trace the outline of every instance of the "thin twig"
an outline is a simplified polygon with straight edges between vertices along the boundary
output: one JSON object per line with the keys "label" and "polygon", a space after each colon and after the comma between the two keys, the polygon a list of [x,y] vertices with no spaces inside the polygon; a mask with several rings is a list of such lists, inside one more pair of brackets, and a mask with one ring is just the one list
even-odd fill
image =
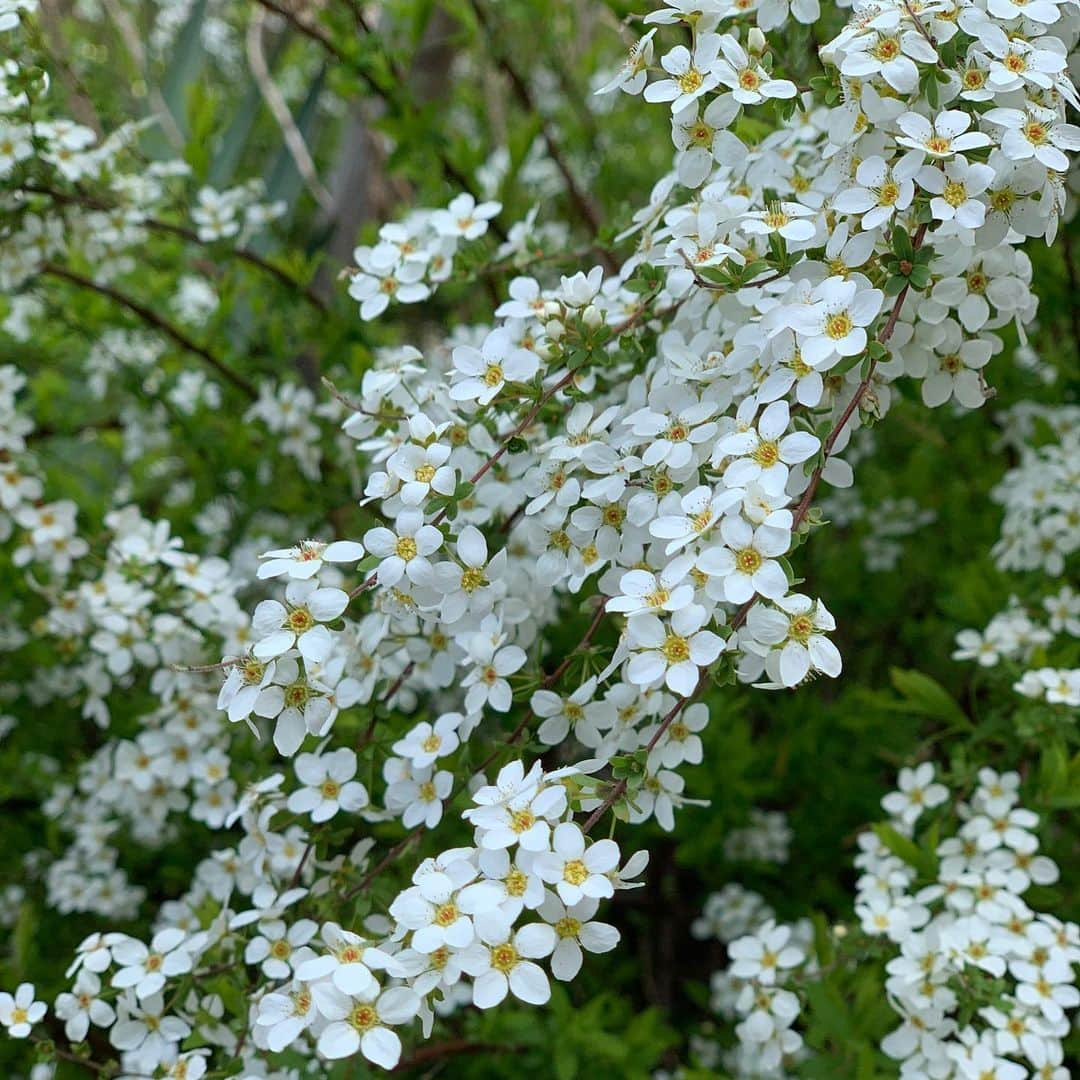
{"label": "thin twig", "polygon": [[177,345],[201,359],[222,377],[253,400],[257,400],[259,396],[257,389],[249,380],[228,368],[219,358],[187,336],[184,332],[147,306],[111,286],[99,283],[66,267],[46,262],[40,269],[41,274],[58,278],[112,300],[167,336]]}
{"label": "thin twig", "polygon": [[[230,252],[243,261],[278,280],[281,284],[296,292],[321,311],[329,310],[326,302],[310,287],[292,276],[288,271],[266,259],[248,247],[230,247]],[[19,189],[29,194],[47,196],[60,203],[75,205],[104,212],[127,209],[119,204],[113,204],[92,196],[68,193],[49,187],[32,183],[23,183]],[[206,248],[215,249],[219,246],[215,242],[202,240],[196,231],[175,223],[152,217],[138,217],[134,223],[156,231],[165,232]]]}
{"label": "thin twig", "polygon": [[256,7],[252,12],[245,37],[245,45],[250,70],[261,95],[280,129],[286,147],[306,187],[325,212],[333,210],[334,199],[319,179],[315,164],[303,136],[297,127],[287,103],[272,78],[263,49],[262,38],[266,12],[263,7]]}
{"label": "thin twig", "polygon": [[[499,67],[506,75],[517,98],[525,110],[540,121],[540,132],[548,152],[564,180],[571,202],[593,238],[597,237],[603,226],[599,210],[578,182],[553,134],[550,121],[537,106],[526,81],[507,54],[498,43],[498,36],[479,0],[469,0],[471,8],[487,40],[488,47],[492,52]],[[619,266],[609,251],[597,248],[597,253],[609,274],[616,274]]]}

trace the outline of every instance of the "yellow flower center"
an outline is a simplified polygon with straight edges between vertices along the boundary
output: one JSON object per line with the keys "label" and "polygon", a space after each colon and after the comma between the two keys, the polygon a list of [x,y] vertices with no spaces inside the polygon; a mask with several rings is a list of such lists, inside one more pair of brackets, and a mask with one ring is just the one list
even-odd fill
{"label": "yellow flower center", "polygon": [[684,662],[690,658],[690,649],[688,639],[669,632],[661,649],[663,657],[671,664],[676,664]]}
{"label": "yellow flower center", "polygon": [[887,180],[882,185],[878,193],[878,201],[879,205],[888,207],[896,204],[900,194],[900,190],[899,186],[895,181]]}
{"label": "yellow flower center", "polygon": [[760,443],[753,453],[752,457],[754,461],[764,468],[768,468],[776,464],[779,460],[779,448],[777,443],[773,441],[765,441]]}
{"label": "yellow flower center", "polygon": [[415,470],[415,476],[416,480],[422,483],[430,483],[434,477],[436,472],[436,468],[428,462]]}
{"label": "yellow flower center", "polygon": [[531,829],[536,823],[536,817],[530,809],[526,808],[511,812],[510,828],[514,833],[519,835],[524,833]]}
{"label": "yellow flower center", "polygon": [[469,568],[462,572],[461,583],[461,587],[464,592],[471,593],[486,583],[482,569],[477,568]]}
{"label": "yellow flower center", "polygon": [[415,539],[411,537],[402,537],[397,540],[395,547],[395,554],[407,562],[415,558],[418,553],[418,549]]}
{"label": "yellow flower center", "polygon": [[483,376],[484,383],[489,387],[495,387],[502,383],[504,378],[501,366],[496,364],[490,364],[487,368]]}
{"label": "yellow flower center", "polygon": [[950,207],[957,208],[967,201],[967,196],[966,187],[963,182],[955,181],[946,182],[942,198]]}
{"label": "yellow flower center", "polygon": [[458,920],[459,916],[459,911],[454,903],[448,902],[438,907],[434,916],[434,922],[438,925],[445,928],[450,926]]}
{"label": "yellow flower center", "polygon": [[523,871],[515,867],[509,873],[504,881],[507,891],[510,896],[519,898],[525,894],[528,884],[528,877]]}
{"label": "yellow flower center", "polygon": [[567,915],[556,923],[554,928],[557,934],[560,939],[572,939],[577,937],[581,929],[581,921]]}
{"label": "yellow flower center", "polygon": [[1032,120],[1024,125],[1023,132],[1028,141],[1034,145],[1042,145],[1046,143],[1048,139],[1048,131],[1046,125],[1036,120]]}
{"label": "yellow flower center", "polygon": [[566,882],[575,886],[580,886],[586,881],[589,876],[589,872],[583,861],[579,859],[569,861],[565,864],[563,877]]}
{"label": "yellow flower center", "polygon": [[319,791],[323,798],[329,800],[335,800],[339,796],[341,788],[337,782],[327,777],[319,787]]}
{"label": "yellow flower center", "polygon": [[519,959],[517,950],[510,942],[495,946],[490,951],[490,962],[493,969],[507,975],[516,965]]}
{"label": "yellow flower center", "polygon": [[889,37],[881,37],[872,50],[874,57],[883,62],[888,62],[895,59],[901,53],[901,48],[897,39]]}
{"label": "yellow flower center", "polygon": [[690,516],[690,521],[696,533],[702,533],[708,529],[713,523],[713,516],[711,510],[708,508],[698,513]]}
{"label": "yellow flower center", "polygon": [[681,92],[685,94],[691,94],[696,92],[702,85],[704,81],[704,76],[696,69],[692,67],[677,79],[677,84]]}
{"label": "yellow flower center", "polygon": [[296,608],[287,614],[285,621],[287,628],[298,634],[304,633],[312,628],[315,624],[315,619],[306,608]]}
{"label": "yellow flower center", "polygon": [[378,1022],[376,1010],[371,1004],[362,1003],[355,1006],[348,1015],[347,1021],[358,1033],[366,1033],[376,1026]]}
{"label": "yellow flower center", "polygon": [[853,323],[847,311],[833,313],[828,316],[825,322],[825,335],[833,340],[840,340],[848,336],[853,328]]}
{"label": "yellow flower center", "polygon": [[735,554],[735,560],[737,568],[744,574],[753,574],[762,566],[762,557],[754,548],[745,548]]}

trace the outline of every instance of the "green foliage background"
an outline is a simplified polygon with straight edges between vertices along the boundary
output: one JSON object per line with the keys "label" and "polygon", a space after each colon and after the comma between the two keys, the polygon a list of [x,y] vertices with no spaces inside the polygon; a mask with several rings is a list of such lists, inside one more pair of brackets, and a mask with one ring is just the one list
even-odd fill
{"label": "green foliage background", "polygon": [[[815,913],[823,928],[851,917],[855,831],[874,819],[900,765],[931,756],[961,788],[984,763],[1025,773],[1025,803],[1045,816],[1045,848],[1063,866],[1063,881],[1041,899],[1059,917],[1080,918],[1080,861],[1076,858],[1080,771],[1075,716],[1025,702],[1008,690],[1010,678],[949,659],[957,629],[983,626],[1011,597],[1042,595],[1040,578],[998,574],[987,552],[999,533],[1000,511],[988,494],[1013,460],[999,444],[995,415],[1020,400],[1076,400],[1080,354],[1073,244],[1080,244],[1080,223],[1072,221],[1054,251],[1032,250],[1042,308],[1033,347],[1060,372],[1049,387],[1010,359],[1014,342],[988,368],[999,395],[977,414],[925,409],[910,386],[874,436],[877,450],[857,468],[857,486],[867,505],[909,496],[937,518],[907,540],[896,571],[869,572],[860,551],[866,525],[825,528],[799,553],[797,570],[836,615],[845,674],[787,695],[723,686],[710,692],[705,764],[687,771],[688,793],[712,804],[682,811],[674,837],[644,826],[625,839],[653,853],[645,889],[621,894],[611,910],[626,939],[616,953],[587,959],[582,976],[541,1011],[509,1005],[483,1015],[468,1010],[440,1026],[434,1042],[461,1044],[433,1068],[420,1060],[408,1075],[464,1078],[644,1076],[679,1059],[686,1035],[708,1024],[708,977],[723,961],[721,947],[693,941],[689,929],[708,893],[735,879],[763,893],[783,919]],[[489,33],[467,0],[394,0],[384,6],[378,34],[361,32],[351,3],[329,3],[317,23],[325,45],[292,26],[273,36],[267,54],[323,176],[337,163],[351,108],[364,101],[371,126],[392,148],[384,160],[371,162],[377,191],[359,239],[411,205],[443,205],[502,146],[511,163],[499,190],[503,228],[524,216],[538,197],[522,179],[529,150],[546,122],[605,221],[599,242],[608,244],[671,161],[666,112],[620,96],[611,112],[591,112],[589,77],[621,56],[617,23],[637,5],[559,0],[506,0],[488,5]],[[181,150],[193,174],[176,185],[178,209],[202,186],[263,176],[270,199],[286,199],[288,216],[258,244],[259,254],[326,296],[325,313],[230,253],[228,241],[206,247],[158,232],[121,287],[155,310],[165,310],[181,273],[207,274],[223,302],[198,339],[248,381],[328,376],[345,391],[356,384],[380,344],[422,343],[457,323],[484,322],[517,268],[488,273],[478,251],[432,301],[363,325],[328,253],[336,225],[307,194],[254,84],[221,68],[199,44],[207,3],[199,0],[171,49],[141,69],[110,19],[92,22],[70,12],[39,33],[36,58],[45,69],[63,63],[71,77],[54,76],[56,98],[90,100],[106,126],[147,113],[151,87],[159,88],[185,138]],[[372,521],[356,503],[355,476],[324,433],[331,466],[314,485],[277,448],[263,427],[240,419],[248,402],[227,386],[221,409],[172,418],[173,443],[128,467],[120,459],[119,411],[144,399],[139,379],[113,387],[103,403],[88,401],[84,379],[85,353],[107,329],[139,323],[103,297],[54,282],[37,291],[48,305],[47,329],[28,343],[4,341],[4,352],[31,377],[28,409],[43,433],[34,441],[52,497],[74,498],[93,536],[121,477],[149,516],[165,516],[194,551],[202,542],[191,515],[227,491],[241,508],[230,544],[270,521],[287,543],[308,531],[358,537]],[[52,786],[47,758],[68,769],[102,738],[72,705],[28,718],[0,746],[0,803],[4,840],[0,884],[23,882],[26,852],[64,848],[56,827],[37,808]],[[881,993],[880,964],[840,963],[807,1001],[808,1043],[819,1052],[805,1076],[867,1080],[896,1074],[875,1046],[895,1021]],[[10,935],[0,939],[0,987],[31,979],[48,1000],[68,985],[62,975],[74,947],[97,921],[58,915],[44,905],[41,885],[32,879]],[[218,837],[189,823],[160,854],[122,843],[125,865],[156,902],[177,895]],[[795,834],[789,866],[731,865],[723,841],[754,806],[787,811]],[[820,27],[794,29],[784,45],[799,76],[813,76],[812,41],[832,36],[844,13],[828,10]],[[526,272],[566,271],[589,265],[588,239],[580,227],[566,249],[542,253]],[[28,669],[57,662],[44,640],[0,663],[0,685],[22,682]],[[27,626],[40,614],[0,552],[0,592]],[[144,686],[113,710],[116,734],[131,734],[153,700]],[[504,57],[545,92],[534,101],[545,120],[515,97]],[[254,777],[269,771],[274,752],[238,736],[234,745]],[[573,648],[587,619],[571,607],[553,642],[552,656]],[[14,1076],[27,1065],[26,1047],[0,1041],[0,1073]],[[148,161],[171,152],[160,130],[149,129],[136,150]],[[170,506],[165,493],[181,477],[195,484],[190,505]],[[574,216],[566,197],[540,199],[542,219]],[[197,361],[170,345],[160,365],[173,374]],[[251,5],[238,2],[220,9],[241,36]],[[381,908],[394,886],[384,880],[356,915]],[[420,851],[454,842],[452,819]],[[368,723],[356,709],[338,722],[345,734]],[[131,3],[137,27],[149,26],[152,5]],[[338,1067],[341,1078],[368,1075],[359,1059]],[[449,50],[451,67],[439,73],[434,47]],[[388,825],[376,833],[390,842],[401,834]],[[145,933],[149,919],[119,929]],[[62,1062],[58,1076],[85,1074]]]}

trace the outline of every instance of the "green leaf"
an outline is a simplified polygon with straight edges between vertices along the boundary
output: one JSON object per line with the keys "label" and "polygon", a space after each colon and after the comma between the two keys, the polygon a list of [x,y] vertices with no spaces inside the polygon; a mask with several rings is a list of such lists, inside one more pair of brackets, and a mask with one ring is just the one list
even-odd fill
{"label": "green leaf", "polygon": [[887,823],[877,823],[872,828],[881,841],[892,853],[917,870],[922,878],[935,879],[937,872],[937,856],[923,849],[912,840],[903,836]]}
{"label": "green leaf", "polygon": [[169,62],[161,82],[161,95],[182,134],[188,135],[186,108],[188,88],[197,83],[205,58],[201,40],[202,27],[209,0],[195,0],[190,13],[171,50]]}
{"label": "green leaf", "polygon": [[970,729],[972,724],[968,716],[942,686],[930,677],[917,671],[890,668],[890,678],[893,686],[901,695],[912,712],[938,719],[964,729]]}

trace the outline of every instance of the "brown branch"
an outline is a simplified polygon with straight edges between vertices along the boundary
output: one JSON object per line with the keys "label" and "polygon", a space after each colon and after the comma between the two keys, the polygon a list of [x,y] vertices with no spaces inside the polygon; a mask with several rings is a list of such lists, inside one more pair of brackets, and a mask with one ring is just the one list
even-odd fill
{"label": "brown branch", "polygon": [[[541,134],[548,152],[564,180],[571,203],[595,240],[603,225],[598,208],[579,184],[551,130],[551,122],[538,108],[526,81],[508,56],[497,43],[499,38],[479,0],[469,0],[470,6],[487,39],[488,48],[493,53],[497,65],[506,75],[519,102],[528,113],[539,120]],[[618,266],[610,252],[598,248],[597,252],[609,274],[617,274]]]}
{"label": "brown branch", "polygon": [[198,357],[217,372],[220,376],[253,400],[257,400],[259,395],[254,385],[244,377],[233,371],[216,356],[204,347],[196,343],[181,330],[147,306],[112,287],[95,281],[63,266],[47,262],[40,269],[41,274],[58,278],[110,299],[161,332],[180,347]]}
{"label": "brown branch", "polygon": [[[798,529],[807,515],[814,495],[833,447],[871,384],[877,361],[871,358],[869,369],[831,431],[823,447],[822,463],[814,470],[809,484],[793,516],[792,532]],[[645,747],[646,754],[653,749],[681,711],[702,692],[708,681],[708,673],[705,669],[692,693],[679,699],[665,716]],[[582,828],[583,833],[588,833],[602,817],[627,790],[628,781],[623,779],[614,784],[602,802],[589,816]],[[910,287],[907,283],[898,294],[885,325],[876,339],[884,345],[893,334]],[[734,631],[742,625],[751,609],[761,597],[756,594],[737,610],[730,625]],[[916,252],[922,246],[928,226],[925,222],[918,229],[912,241],[912,247]]]}
{"label": "brown branch", "polygon": [[[243,261],[278,280],[281,284],[298,293],[306,300],[321,311],[328,311],[328,305],[311,288],[290,275],[286,270],[270,262],[251,249],[244,247],[233,247],[229,250]],[[47,196],[60,203],[76,205],[104,212],[124,209],[121,205],[108,203],[95,197],[78,194],[71,194],[41,185],[28,183],[20,185],[20,190],[33,194]],[[169,233],[197,245],[212,249],[217,246],[214,242],[202,240],[195,231],[184,226],[153,217],[139,218],[135,223],[157,231]]]}
{"label": "brown branch", "polygon": [[[395,116],[407,116],[414,110],[411,102],[399,100],[391,90],[383,86],[370,72],[347,56],[321,28],[303,19],[284,4],[273,0],[254,0],[260,5],[283,18],[300,33],[315,42],[335,60],[349,68],[382,100]],[[436,147],[434,151],[445,179],[453,185],[471,194],[479,201],[478,189],[446,156],[441,148]],[[396,87],[407,89],[407,82],[398,66],[391,62],[391,69]],[[489,224],[493,232],[504,242],[509,236],[506,231],[494,218]],[[364,22],[360,27],[364,32],[371,33]],[[358,10],[353,6],[354,18]]]}
{"label": "brown branch", "polygon": [[423,1047],[417,1050],[408,1058],[403,1060],[390,1071],[401,1072],[442,1060],[447,1057],[470,1053],[515,1053],[519,1051],[518,1047],[470,1041],[465,1039],[457,1039]]}

